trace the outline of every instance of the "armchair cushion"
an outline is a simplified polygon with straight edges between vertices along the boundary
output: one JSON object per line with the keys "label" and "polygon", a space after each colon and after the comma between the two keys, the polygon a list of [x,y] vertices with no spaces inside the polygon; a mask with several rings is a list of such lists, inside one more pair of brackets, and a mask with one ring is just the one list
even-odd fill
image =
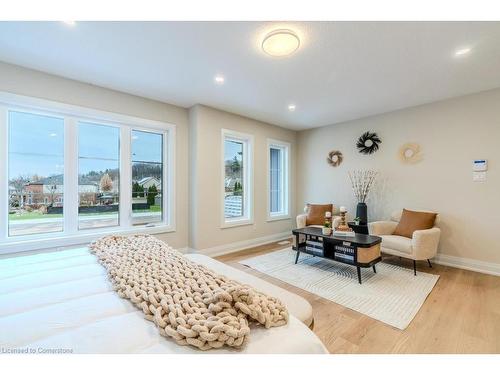
{"label": "armchair cushion", "polygon": [[319,204],[307,204],[307,211],[306,224],[307,226],[312,225],[323,225],[325,221],[325,212],[333,212],[333,204],[317,205]]}
{"label": "armchair cushion", "polygon": [[412,238],[414,232],[420,230],[424,230],[432,228],[434,224],[437,214],[435,213],[428,212],[412,211],[404,209],[400,220],[393,233],[395,235],[403,236],[408,238]]}
{"label": "armchair cushion", "polygon": [[382,241],[382,251],[388,253],[395,255],[397,255],[390,250],[395,250],[402,253],[408,254],[412,254],[412,240],[406,237],[395,235],[381,235]]}
{"label": "armchair cushion", "polygon": [[378,221],[374,222],[368,223],[369,233],[372,235],[392,235],[398,223],[393,221]]}

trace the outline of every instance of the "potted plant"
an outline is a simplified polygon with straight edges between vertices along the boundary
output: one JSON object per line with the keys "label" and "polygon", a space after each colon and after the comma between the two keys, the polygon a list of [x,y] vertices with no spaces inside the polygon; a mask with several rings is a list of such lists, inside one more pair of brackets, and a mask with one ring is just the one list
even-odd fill
{"label": "potted plant", "polygon": [[361,221],[360,217],[356,217],[354,220],[354,224],[356,225],[360,225],[360,219]]}
{"label": "potted plant", "polygon": [[324,226],[322,228],[322,234],[325,235],[331,235],[332,231],[332,225],[330,221],[325,221]]}

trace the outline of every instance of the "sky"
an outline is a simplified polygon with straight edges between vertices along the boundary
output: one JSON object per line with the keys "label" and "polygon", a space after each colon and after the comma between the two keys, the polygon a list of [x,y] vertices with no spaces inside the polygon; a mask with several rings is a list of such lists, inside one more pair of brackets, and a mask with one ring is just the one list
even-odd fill
{"label": "sky", "polygon": [[[9,111],[9,179],[22,175],[47,177],[53,175],[62,174],[64,170],[64,119],[60,118],[20,112]],[[78,125],[79,173],[84,174],[90,171],[100,171],[119,167],[120,128],[116,127],[80,122]],[[162,161],[162,148],[163,136],[159,134],[133,130],[131,135],[132,139],[132,161],[154,162],[158,163]]]}
{"label": "sky", "polygon": [[232,160],[234,159],[234,156],[237,156],[240,161],[242,160],[242,156],[237,154],[243,151],[243,147],[242,143],[238,142],[230,141],[225,140],[224,151],[224,155],[225,161]]}

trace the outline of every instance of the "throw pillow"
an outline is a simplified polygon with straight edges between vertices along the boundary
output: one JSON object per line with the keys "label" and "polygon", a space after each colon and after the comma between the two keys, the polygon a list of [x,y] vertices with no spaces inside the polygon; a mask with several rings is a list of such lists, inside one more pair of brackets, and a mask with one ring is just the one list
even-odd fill
{"label": "throw pillow", "polygon": [[325,212],[333,212],[333,204],[326,204],[322,205],[314,204],[307,204],[307,210],[306,225],[323,225],[325,221]]}
{"label": "throw pillow", "polygon": [[410,238],[412,238],[413,232],[417,230],[423,230],[433,228],[437,213],[425,212],[420,212],[403,209],[403,212],[400,220],[393,234]]}

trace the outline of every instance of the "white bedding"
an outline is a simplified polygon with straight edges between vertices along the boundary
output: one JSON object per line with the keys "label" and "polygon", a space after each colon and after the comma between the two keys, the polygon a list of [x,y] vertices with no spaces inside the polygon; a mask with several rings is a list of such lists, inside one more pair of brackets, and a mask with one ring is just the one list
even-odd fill
{"label": "white bedding", "polygon": [[[180,347],[171,340],[160,335],[154,324],[144,319],[142,313],[128,301],[117,296],[113,290],[104,270],[86,248],[69,250],[0,260],[0,349],[27,348],[40,352],[49,349],[67,349],[75,353],[162,353],[166,354],[203,353],[191,347]],[[310,329],[292,315],[287,326],[267,329],[255,325],[251,327],[250,340],[242,350],[222,349],[209,351],[205,353],[327,353],[325,347]]]}

